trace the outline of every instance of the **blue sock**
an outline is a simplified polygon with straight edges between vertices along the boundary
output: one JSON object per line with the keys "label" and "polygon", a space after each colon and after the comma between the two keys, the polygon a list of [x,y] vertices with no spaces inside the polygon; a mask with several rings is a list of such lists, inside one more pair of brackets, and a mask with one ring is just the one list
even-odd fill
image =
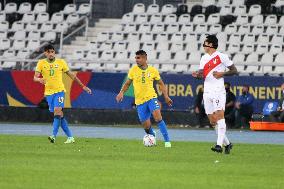
{"label": "blue sock", "polygon": [[63,117],[61,119],[61,127],[66,135],[69,137],[72,137],[72,134],[68,126],[68,124],[67,120]]}
{"label": "blue sock", "polygon": [[169,142],[170,140],[168,134],[166,125],[164,121],[162,119],[159,123],[158,121],[158,126],[160,130],[160,131],[162,134],[165,142]]}
{"label": "blue sock", "polygon": [[57,134],[59,129],[60,123],[60,117],[61,116],[58,115],[54,116],[53,127],[53,135],[55,138]]}
{"label": "blue sock", "polygon": [[151,135],[155,136],[155,134],[154,130],[150,125],[150,128],[148,129],[144,129],[147,134],[151,134]]}

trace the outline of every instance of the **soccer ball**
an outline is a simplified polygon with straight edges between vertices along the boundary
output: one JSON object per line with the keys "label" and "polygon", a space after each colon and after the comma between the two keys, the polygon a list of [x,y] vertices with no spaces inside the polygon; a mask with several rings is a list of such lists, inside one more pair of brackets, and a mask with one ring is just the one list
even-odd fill
{"label": "soccer ball", "polygon": [[143,137],[143,143],[145,147],[151,147],[155,145],[156,145],[156,139],[153,135],[147,134]]}

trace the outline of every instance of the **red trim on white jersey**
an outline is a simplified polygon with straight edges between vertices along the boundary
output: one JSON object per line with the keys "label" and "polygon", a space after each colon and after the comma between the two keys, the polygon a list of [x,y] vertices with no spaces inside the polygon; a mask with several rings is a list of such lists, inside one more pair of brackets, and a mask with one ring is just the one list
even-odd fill
{"label": "red trim on white jersey", "polygon": [[203,71],[203,76],[205,79],[210,71],[211,71],[216,67],[221,64],[221,60],[218,54],[217,56],[208,61],[204,66]]}

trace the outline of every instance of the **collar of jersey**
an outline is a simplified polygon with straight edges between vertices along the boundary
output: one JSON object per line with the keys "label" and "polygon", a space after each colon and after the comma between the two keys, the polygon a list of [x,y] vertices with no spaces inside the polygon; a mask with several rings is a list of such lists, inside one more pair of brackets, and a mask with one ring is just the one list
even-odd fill
{"label": "collar of jersey", "polygon": [[49,63],[52,63],[55,62],[56,57],[55,59],[54,57],[54,60],[52,62],[48,61],[50,60],[46,58],[45,60]]}
{"label": "collar of jersey", "polygon": [[148,66],[144,69],[138,66],[139,69],[143,70],[147,70],[149,66],[147,65]]}

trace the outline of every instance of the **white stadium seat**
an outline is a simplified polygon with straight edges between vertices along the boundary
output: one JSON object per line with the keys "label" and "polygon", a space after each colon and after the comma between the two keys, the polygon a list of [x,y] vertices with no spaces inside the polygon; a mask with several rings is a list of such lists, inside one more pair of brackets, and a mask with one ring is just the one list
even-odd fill
{"label": "white stadium seat", "polygon": [[15,31],[15,32],[20,30],[24,30],[24,23],[19,21],[15,21],[17,22],[13,22],[11,29],[11,31]]}
{"label": "white stadium seat", "polygon": [[275,15],[268,15],[265,20],[264,25],[268,26],[269,25],[276,25],[277,23],[277,16]]}
{"label": "white stadium seat", "polygon": [[177,22],[177,18],[176,14],[168,14],[170,15],[166,15],[164,22],[165,24],[169,24],[176,23]]}
{"label": "white stadium seat", "polygon": [[179,25],[177,24],[169,24],[167,28],[167,33],[171,33],[170,34],[174,33],[179,32]]}
{"label": "white stadium seat", "polygon": [[167,50],[165,51],[169,50],[169,46],[170,46],[169,42],[165,41],[160,41],[157,45],[157,46],[156,50],[162,52],[160,51],[164,51]]}
{"label": "white stadium seat", "polygon": [[22,2],[24,3],[21,3],[17,12],[21,14],[25,14],[26,13],[31,12],[31,3],[26,2]]}
{"label": "white stadium seat", "polygon": [[52,23],[59,23],[64,21],[64,17],[63,13],[57,12],[53,13],[53,14],[50,21]]}
{"label": "white stadium seat", "polygon": [[148,18],[147,14],[143,14],[145,13],[137,15],[136,20],[135,18],[135,23],[138,24],[147,23],[148,22]]}
{"label": "white stadium seat", "polygon": [[174,43],[175,42],[183,42],[183,33],[179,32],[175,33],[172,35],[172,36],[170,41]]}
{"label": "white stadium seat", "polygon": [[133,23],[134,21],[134,15],[131,13],[126,13],[128,14],[124,14],[122,18],[121,23],[124,24]]}
{"label": "white stadium seat", "polygon": [[166,31],[165,30],[165,25],[163,24],[154,24],[152,29],[152,33],[156,34],[159,33]]}
{"label": "white stadium seat", "polygon": [[209,15],[207,22],[207,24],[211,25],[216,24],[218,24],[220,21],[220,15],[218,14],[213,14]]}
{"label": "white stadium seat", "polygon": [[77,13],[73,13],[68,15],[66,20],[67,24],[72,24],[76,23],[79,19],[79,15]]}
{"label": "white stadium seat", "polygon": [[47,8],[47,5],[44,3],[37,3],[34,8],[33,12],[36,14],[43,12],[46,12]]}
{"label": "white stadium seat", "polygon": [[238,33],[243,35],[246,34],[250,33],[250,25],[241,25],[238,30]]}
{"label": "white stadium seat", "polygon": [[162,15],[157,13],[158,14],[155,14],[151,15],[151,17],[149,23],[154,24],[156,24],[161,23],[163,18]]}
{"label": "white stadium seat", "polygon": [[155,4],[150,4],[147,9],[146,13],[150,15],[156,14],[159,13],[159,5]]}
{"label": "white stadium seat", "polygon": [[233,34],[237,32],[237,25],[233,24],[228,24],[225,28],[224,32],[227,34]]}
{"label": "white stadium seat", "polygon": [[24,59],[29,57],[30,53],[28,50],[24,49],[20,50],[19,50],[16,57],[20,59]]}
{"label": "white stadium seat", "polygon": [[25,43],[26,45],[25,40],[14,40],[13,44],[11,48],[13,50],[20,50],[25,48]]}
{"label": "white stadium seat", "polygon": [[81,15],[86,15],[90,13],[91,12],[91,8],[90,4],[86,3],[84,3],[80,5],[77,11],[78,14]]}
{"label": "white stadium seat", "polygon": [[138,3],[134,5],[132,12],[135,14],[141,14],[145,12],[145,5],[142,3]]}
{"label": "white stadium seat", "polygon": [[136,24],[126,24],[124,28],[124,32],[127,33],[136,32],[136,28],[137,28]]}
{"label": "white stadium seat", "polygon": [[156,39],[157,43],[158,42],[168,41],[168,34],[165,32],[157,34]]}
{"label": "white stadium seat", "polygon": [[268,44],[258,44],[256,50],[257,53],[259,54],[263,54],[267,52],[268,52]]}
{"label": "white stadium seat", "polygon": [[246,44],[254,44],[255,42],[255,35],[251,33],[247,33],[249,34],[245,34],[243,39],[243,43]]}
{"label": "white stadium seat", "polygon": [[232,0],[232,3],[230,3],[234,6],[244,5],[245,4],[245,0]]}
{"label": "white stadium seat", "polygon": [[257,16],[253,16],[251,22],[249,23],[255,26],[258,25],[263,24],[263,19],[264,21],[263,16],[264,15],[255,15]]}
{"label": "white stadium seat", "polygon": [[30,12],[28,13],[26,13],[24,14],[22,19],[21,22],[27,23],[35,21],[35,14]]}
{"label": "white stadium seat", "polygon": [[124,34],[120,32],[116,32],[112,34],[111,37],[111,41],[115,41],[113,42],[117,41],[121,41],[124,40]]}
{"label": "white stadium seat", "polygon": [[276,44],[272,44],[270,48],[270,51],[269,52],[273,54],[277,54],[282,52],[282,45]]}
{"label": "white stadium seat", "polygon": [[260,34],[258,37],[257,42],[258,44],[262,44],[269,43],[269,38],[271,37],[267,34]]}
{"label": "white stadium seat", "polygon": [[187,23],[189,24],[183,24],[181,27],[181,28],[180,32],[184,33],[188,34],[186,33],[190,33],[194,32],[194,28],[193,24]]}
{"label": "white stadium seat", "polygon": [[10,2],[12,3],[8,3],[5,5],[4,12],[7,14],[13,13],[17,12],[17,5],[18,4],[14,3]]}
{"label": "white stadium seat", "polygon": [[11,39],[18,40],[22,40],[26,39],[26,31],[22,30],[19,30],[15,32],[13,37],[11,37]]}
{"label": "white stadium seat", "polygon": [[283,35],[279,34],[276,34],[272,36],[271,43],[274,44],[282,45],[283,43]]}
{"label": "white stadium seat", "polygon": [[143,33],[142,35],[141,33],[141,37],[140,41],[143,42],[149,42],[153,41],[153,34],[151,33]]}
{"label": "white stadium seat", "polygon": [[258,35],[265,33],[264,32],[264,26],[262,25],[257,25],[253,27],[252,32],[253,34]]}
{"label": "white stadium seat", "polygon": [[254,52],[254,45],[247,43],[249,44],[244,45],[242,51],[241,52],[245,54],[249,54]]}
{"label": "white stadium seat", "polygon": [[245,55],[241,53],[237,53],[232,59],[232,62],[236,65],[243,65],[245,61]]}
{"label": "white stadium seat", "polygon": [[31,31],[38,30],[38,23],[34,22],[31,22],[27,24],[25,28],[26,31]]}
{"label": "white stadium seat", "polygon": [[143,23],[145,24],[141,24],[138,30],[140,33],[144,33],[151,32],[151,24],[147,23]]}
{"label": "white stadium seat", "polygon": [[243,25],[248,24],[249,19],[248,15],[239,15],[237,18],[236,22],[234,23],[237,25]]}
{"label": "white stadium seat", "polygon": [[261,13],[261,6],[257,4],[253,5],[252,5],[249,10],[248,13],[249,17],[250,16],[260,15]]}
{"label": "white stadium seat", "polygon": [[56,39],[56,32],[52,31],[47,31],[49,32],[45,32],[42,39],[40,40],[45,41],[55,41]]}
{"label": "white stadium seat", "polygon": [[180,24],[186,24],[190,23],[190,15],[188,14],[183,14],[179,17],[178,22]]}
{"label": "white stadium seat", "polygon": [[167,4],[163,5],[163,6],[161,10],[161,13],[165,15],[173,13],[177,10],[176,9],[172,4]]}
{"label": "white stadium seat", "polygon": [[194,16],[193,20],[193,24],[204,24],[205,22],[205,15],[203,14],[198,14]]}
{"label": "white stadium seat", "polygon": [[245,15],[246,13],[246,6],[244,5],[238,5],[240,6],[236,6],[233,14],[237,16],[240,15]]}
{"label": "white stadium seat", "polygon": [[278,26],[276,25],[272,25],[268,26],[265,33],[269,35],[273,35],[278,33]]}
{"label": "white stadium seat", "polygon": [[210,34],[216,34],[222,32],[222,25],[220,24],[214,24],[216,25],[211,25],[209,31]]}
{"label": "white stadium seat", "polygon": [[170,50],[172,51],[170,52],[174,52],[183,51],[183,43],[172,43],[171,48]]}
{"label": "white stadium seat", "polygon": [[95,61],[99,59],[99,55],[98,51],[96,51],[90,50],[89,52],[88,50],[86,57],[83,57],[83,60],[86,60]]}
{"label": "white stadium seat", "polygon": [[29,39],[28,44],[26,48],[29,50],[33,51],[38,50],[38,49],[40,46],[40,41],[38,40],[30,40]]}
{"label": "white stadium seat", "polygon": [[33,30],[35,31],[30,31],[28,34],[28,39],[30,40],[31,39],[35,39],[39,40],[41,37],[41,33],[37,30]]}
{"label": "white stadium seat", "polygon": [[231,15],[233,11],[231,10],[233,10],[233,6],[229,5],[228,5],[223,6],[222,4],[220,11],[220,15],[222,16]]}
{"label": "white stadium seat", "polygon": [[36,21],[37,22],[41,23],[49,21],[49,14],[45,12],[41,12],[43,13],[39,13],[37,16]]}
{"label": "white stadium seat", "polygon": [[65,6],[62,12],[63,14],[67,14],[68,15],[76,12],[76,5],[74,4],[69,4],[65,5]]}
{"label": "white stadium seat", "polygon": [[113,50],[116,51],[121,51],[126,50],[127,44],[126,42],[120,41],[122,42],[118,42],[114,43]]}

